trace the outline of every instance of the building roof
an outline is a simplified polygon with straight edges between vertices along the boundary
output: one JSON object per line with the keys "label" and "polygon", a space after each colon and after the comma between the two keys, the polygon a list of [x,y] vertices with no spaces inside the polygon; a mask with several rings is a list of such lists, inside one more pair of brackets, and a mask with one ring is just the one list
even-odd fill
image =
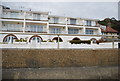
{"label": "building roof", "polygon": [[104,32],[114,33],[118,33],[118,31],[108,26],[107,26],[105,30],[101,28],[101,31]]}

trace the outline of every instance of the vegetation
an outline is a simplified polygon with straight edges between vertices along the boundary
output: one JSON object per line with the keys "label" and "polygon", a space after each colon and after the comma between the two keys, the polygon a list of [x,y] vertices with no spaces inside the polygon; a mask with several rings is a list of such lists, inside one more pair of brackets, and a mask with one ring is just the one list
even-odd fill
{"label": "vegetation", "polygon": [[45,40],[41,41],[44,42],[48,42]]}
{"label": "vegetation", "polygon": [[105,18],[104,20],[100,21],[98,21],[98,23],[105,26],[109,26],[109,25],[114,29],[118,31],[120,34],[120,20],[116,20],[115,18]]}
{"label": "vegetation", "polygon": [[53,40],[49,40],[49,42],[55,42]]}
{"label": "vegetation", "polygon": [[89,40],[70,40],[69,42],[72,44],[79,44],[83,43],[84,44],[91,44],[91,41]]}
{"label": "vegetation", "polygon": [[27,42],[27,40],[25,39],[19,39],[21,40],[17,39],[16,38],[15,42]]}

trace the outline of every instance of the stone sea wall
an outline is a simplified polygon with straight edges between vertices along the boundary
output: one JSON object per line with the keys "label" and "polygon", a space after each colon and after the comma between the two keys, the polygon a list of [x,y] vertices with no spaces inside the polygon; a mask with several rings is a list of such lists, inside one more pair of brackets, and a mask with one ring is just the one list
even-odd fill
{"label": "stone sea wall", "polygon": [[2,49],[2,67],[5,68],[45,68],[62,67],[75,67],[92,66],[111,66],[118,65],[118,58],[119,50],[117,49],[98,49],[94,50],[90,49],[59,49]]}

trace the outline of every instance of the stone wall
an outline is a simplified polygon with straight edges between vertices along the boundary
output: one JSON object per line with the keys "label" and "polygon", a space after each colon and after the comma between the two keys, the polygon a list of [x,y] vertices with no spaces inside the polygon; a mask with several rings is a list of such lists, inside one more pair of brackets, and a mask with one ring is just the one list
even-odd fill
{"label": "stone wall", "polygon": [[73,67],[90,66],[109,66],[118,65],[118,49],[98,49],[94,50],[86,49],[58,49],[60,50],[54,49],[2,49],[2,64],[3,68],[29,68],[52,67]]}

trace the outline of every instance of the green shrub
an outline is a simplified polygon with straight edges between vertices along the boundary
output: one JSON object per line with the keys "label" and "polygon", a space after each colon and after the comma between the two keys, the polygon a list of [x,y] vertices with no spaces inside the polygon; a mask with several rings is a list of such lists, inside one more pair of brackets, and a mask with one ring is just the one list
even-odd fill
{"label": "green shrub", "polygon": [[70,44],[81,44],[81,40],[72,40],[68,42],[72,43]]}
{"label": "green shrub", "polygon": [[81,43],[86,44],[91,44],[91,41],[89,40],[82,40]]}
{"label": "green shrub", "polygon": [[45,40],[41,41],[44,42],[48,42]]}
{"label": "green shrub", "polygon": [[27,42],[27,40],[23,40],[23,42]]}
{"label": "green shrub", "polygon": [[18,38],[17,40],[16,38],[15,42],[19,42]]}
{"label": "green shrub", "polygon": [[20,39],[16,39],[15,42],[27,42],[27,40],[23,39],[18,40]]}
{"label": "green shrub", "polygon": [[49,42],[55,42],[53,40],[49,40]]}
{"label": "green shrub", "polygon": [[72,41],[68,41],[72,44],[82,44],[80,43],[87,44],[91,44],[91,41],[89,40],[70,40]]}

